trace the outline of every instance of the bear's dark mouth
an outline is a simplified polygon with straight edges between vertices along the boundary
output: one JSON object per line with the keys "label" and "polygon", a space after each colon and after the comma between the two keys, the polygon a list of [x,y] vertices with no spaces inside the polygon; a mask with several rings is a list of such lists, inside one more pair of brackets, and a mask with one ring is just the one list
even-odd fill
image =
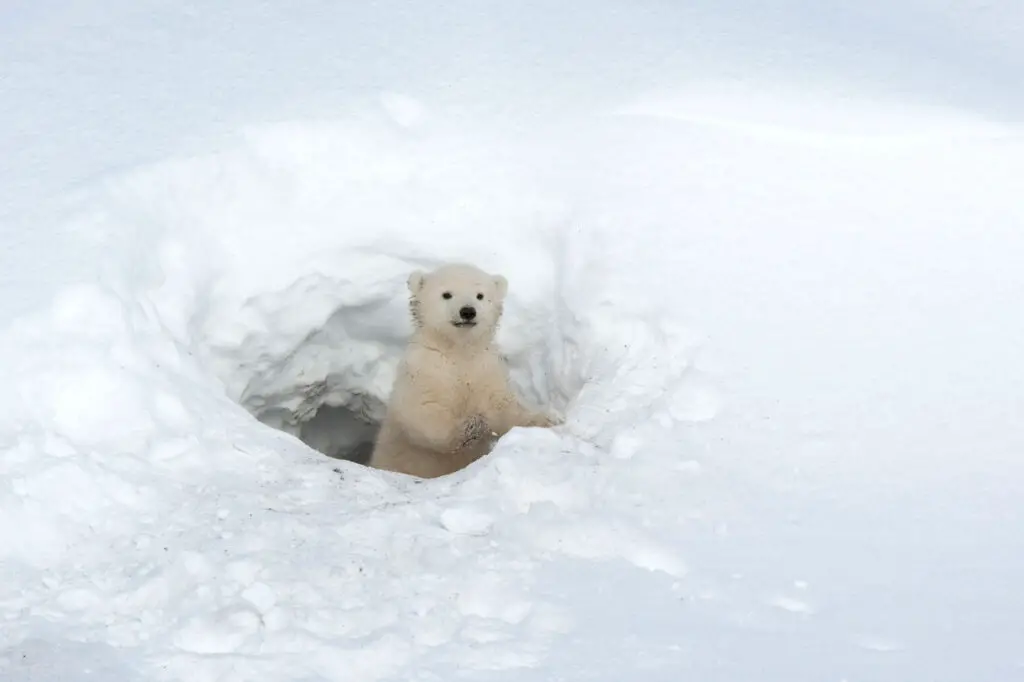
{"label": "bear's dark mouth", "polygon": [[457,322],[452,322],[452,325],[459,328],[472,327],[478,324],[474,321],[459,321]]}

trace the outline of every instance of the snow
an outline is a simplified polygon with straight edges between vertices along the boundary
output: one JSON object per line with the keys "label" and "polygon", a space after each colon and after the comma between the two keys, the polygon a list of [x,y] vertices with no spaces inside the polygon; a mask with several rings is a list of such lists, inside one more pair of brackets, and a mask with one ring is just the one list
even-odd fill
{"label": "snow", "polygon": [[[1020,11],[1014,3],[864,3],[851,10],[796,2],[717,4],[454,3],[429,9],[409,3],[219,5],[217,11],[155,0],[92,6],[55,0],[5,9],[0,28],[0,250],[4,256],[0,431],[0,678],[19,681],[606,680],[1013,680],[1024,671],[1023,447],[1024,233]],[[464,259],[509,278],[509,299],[499,339],[523,395],[567,415],[564,427],[511,431],[488,457],[449,477],[423,482],[324,454],[360,459],[380,417],[409,326],[404,282],[409,270]]]}

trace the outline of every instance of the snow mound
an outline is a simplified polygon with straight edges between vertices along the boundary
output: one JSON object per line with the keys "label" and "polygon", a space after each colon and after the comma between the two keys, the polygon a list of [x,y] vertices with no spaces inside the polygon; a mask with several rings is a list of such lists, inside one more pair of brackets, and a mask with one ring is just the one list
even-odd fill
{"label": "snow mound", "polygon": [[[71,668],[128,680],[127,668],[149,679],[227,680],[332,678],[379,679],[410,669],[511,669],[535,664],[553,638],[569,626],[564,612],[529,587],[539,555],[603,558],[677,576],[686,570],[676,551],[637,524],[596,522],[591,516],[609,476],[596,462],[644,456],[644,431],[712,417],[715,409],[695,408],[683,390],[695,343],[674,322],[640,314],[604,281],[609,235],[575,224],[562,201],[542,190],[519,149],[496,145],[483,133],[417,129],[425,113],[407,100],[387,102],[401,121],[368,117],[337,123],[286,124],[248,130],[235,148],[140,169],[83,194],[69,232],[85,247],[107,253],[94,281],[65,290],[52,306],[5,332],[3,348],[23,361],[2,371],[18,398],[3,418],[5,445],[0,505],[4,583],[24,588],[4,595],[0,667],[8,679],[35,679],[49,646],[63,658],[43,679]],[[450,478],[424,482],[358,465],[379,420],[409,327],[405,282],[409,270],[465,259],[509,277],[510,293],[499,337],[519,391],[566,414],[569,423],[557,430],[515,430],[489,456]],[[42,654],[18,658],[30,639]]]}
{"label": "snow mound", "polygon": [[[624,410],[645,415],[652,400],[672,401],[671,388],[687,367],[686,355],[678,353],[681,331],[623,312],[606,322],[611,293],[601,287],[602,261],[609,256],[599,234],[578,235],[557,199],[546,196],[510,158],[497,169],[495,148],[482,139],[461,149],[438,139],[424,141],[370,124],[285,126],[249,132],[245,150],[156,169],[127,182],[127,201],[115,209],[121,215],[144,211],[169,195],[178,198],[173,214],[152,217],[163,237],[158,250],[164,281],[148,293],[176,339],[193,349],[201,365],[224,383],[228,396],[271,426],[317,442],[322,450],[352,447],[372,437],[373,424],[380,420],[400,353],[410,332],[405,281],[412,268],[432,268],[446,261],[467,260],[507,276],[512,284],[499,340],[510,361],[518,388],[535,400],[569,412],[580,436],[607,445],[611,437],[604,414]],[[623,400],[622,385],[643,387]],[[345,434],[332,433],[340,420],[349,424]],[[322,407],[335,411],[332,419],[323,419]],[[583,389],[588,391],[583,402],[573,402]]]}

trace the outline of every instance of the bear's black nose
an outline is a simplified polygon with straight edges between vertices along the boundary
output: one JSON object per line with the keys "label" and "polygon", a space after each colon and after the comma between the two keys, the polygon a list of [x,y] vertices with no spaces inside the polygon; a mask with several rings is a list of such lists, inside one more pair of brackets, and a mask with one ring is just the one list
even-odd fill
{"label": "bear's black nose", "polygon": [[474,307],[470,306],[463,306],[459,311],[460,316],[462,320],[469,321],[473,320],[476,315],[476,311]]}

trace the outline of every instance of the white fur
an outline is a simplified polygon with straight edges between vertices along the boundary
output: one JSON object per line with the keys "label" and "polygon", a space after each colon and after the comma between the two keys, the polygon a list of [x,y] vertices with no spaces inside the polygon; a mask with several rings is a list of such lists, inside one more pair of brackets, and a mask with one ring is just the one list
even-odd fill
{"label": "white fur", "polygon": [[[400,364],[387,411],[370,460],[373,467],[429,478],[444,475],[461,469],[487,453],[495,440],[515,427],[553,427],[559,421],[523,405],[510,388],[507,369],[493,342],[502,313],[508,282],[501,275],[490,275],[470,265],[450,264],[429,273],[415,271],[409,276],[410,306],[416,328]],[[460,310],[467,305],[475,310],[474,326],[461,325]]]}

